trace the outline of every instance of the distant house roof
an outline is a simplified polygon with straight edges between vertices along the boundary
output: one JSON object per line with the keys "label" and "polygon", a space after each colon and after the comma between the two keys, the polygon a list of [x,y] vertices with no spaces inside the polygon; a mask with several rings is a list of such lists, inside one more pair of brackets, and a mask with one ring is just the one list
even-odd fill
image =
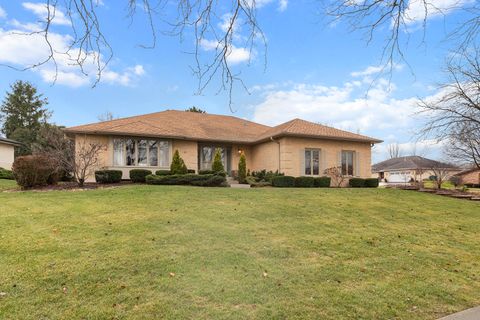
{"label": "distant house roof", "polygon": [[480,168],[474,167],[475,168],[466,169],[454,175],[457,176],[463,176],[463,175],[478,171],[480,174]]}
{"label": "distant house roof", "polygon": [[1,137],[0,138],[0,144],[6,144],[16,146],[21,146],[22,144],[20,142],[13,140]]}
{"label": "distant house roof", "polygon": [[373,165],[372,168],[372,172],[380,172],[402,170],[441,168],[448,169],[456,170],[460,170],[459,168],[453,165],[433,160],[418,156],[406,156],[404,157],[393,158]]}
{"label": "distant house roof", "polygon": [[65,129],[67,133],[101,134],[118,135],[149,136],[204,141],[218,141],[244,143],[257,143],[273,138],[284,136],[297,136],[341,140],[346,140],[375,143],[383,142],[381,140],[298,119],[293,120],[274,127],[267,126],[243,119],[231,116],[198,113],[172,110],[154,113],[72,127]]}

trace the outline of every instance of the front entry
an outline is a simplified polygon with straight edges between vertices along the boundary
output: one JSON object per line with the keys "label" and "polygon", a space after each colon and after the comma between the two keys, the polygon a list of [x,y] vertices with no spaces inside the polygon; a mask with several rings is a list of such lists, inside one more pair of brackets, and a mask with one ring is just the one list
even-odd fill
{"label": "front entry", "polygon": [[226,172],[229,176],[231,172],[231,147],[222,146],[214,145],[199,145],[198,152],[198,158],[199,170],[211,170],[215,153],[217,148],[221,150],[222,162]]}

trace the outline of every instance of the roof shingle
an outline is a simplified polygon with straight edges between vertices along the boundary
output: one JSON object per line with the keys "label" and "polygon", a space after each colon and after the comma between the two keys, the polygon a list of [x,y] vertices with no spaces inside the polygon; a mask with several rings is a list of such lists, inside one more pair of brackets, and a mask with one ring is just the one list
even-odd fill
{"label": "roof shingle", "polygon": [[350,140],[375,143],[382,141],[380,140],[357,134],[321,125],[303,120],[296,119],[274,127],[267,126],[232,116],[205,114],[173,110],[168,110],[160,112],[72,127],[65,129],[66,132],[74,133],[149,136],[184,139],[189,139],[201,141],[218,141],[244,143],[257,143],[273,137],[277,137],[289,135],[340,140]]}
{"label": "roof shingle", "polygon": [[380,172],[396,170],[427,169],[435,168],[450,169],[460,169],[453,165],[447,163],[443,163],[438,161],[425,158],[418,156],[407,156],[403,157],[400,157],[389,159],[379,163],[372,165],[372,172]]}

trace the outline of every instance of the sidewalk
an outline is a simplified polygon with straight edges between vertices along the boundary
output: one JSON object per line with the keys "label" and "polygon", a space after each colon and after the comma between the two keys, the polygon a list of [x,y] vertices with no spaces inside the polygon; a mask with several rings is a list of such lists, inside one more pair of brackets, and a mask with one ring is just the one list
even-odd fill
{"label": "sidewalk", "polygon": [[479,320],[480,318],[480,307],[476,307],[474,308],[469,309],[438,319],[439,320]]}

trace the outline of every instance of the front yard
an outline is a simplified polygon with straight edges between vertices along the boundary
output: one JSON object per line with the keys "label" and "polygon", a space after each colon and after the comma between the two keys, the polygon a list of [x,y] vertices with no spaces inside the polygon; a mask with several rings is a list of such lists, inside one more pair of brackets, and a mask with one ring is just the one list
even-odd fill
{"label": "front yard", "polygon": [[431,319],[480,304],[480,204],[472,202],[407,191],[383,189],[240,189],[160,186],[129,186],[120,188],[88,191],[17,192],[0,194],[0,319],[319,319]]}

